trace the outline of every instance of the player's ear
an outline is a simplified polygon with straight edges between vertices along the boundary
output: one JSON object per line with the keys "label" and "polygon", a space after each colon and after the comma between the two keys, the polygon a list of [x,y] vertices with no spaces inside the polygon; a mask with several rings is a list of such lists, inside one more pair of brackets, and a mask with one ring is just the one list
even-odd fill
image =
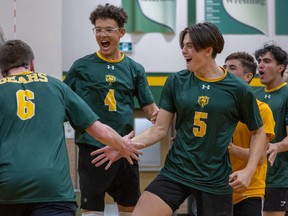
{"label": "player's ear", "polygon": [[125,35],[126,31],[126,29],[124,27],[119,29],[120,34],[120,38],[121,38]]}
{"label": "player's ear", "polygon": [[212,56],[213,50],[213,48],[211,47],[206,48],[204,50],[206,55],[208,56]]}
{"label": "player's ear", "polygon": [[285,68],[283,64],[282,64],[280,65],[279,66],[279,70],[282,72],[284,69]]}
{"label": "player's ear", "polygon": [[30,66],[29,66],[31,71],[35,72],[35,59],[33,59],[30,64]]}
{"label": "player's ear", "polygon": [[4,79],[7,75],[7,73],[2,70],[1,69],[1,74]]}
{"label": "player's ear", "polygon": [[249,83],[250,83],[251,79],[252,81],[253,75],[252,73],[246,73],[245,76],[245,81]]}

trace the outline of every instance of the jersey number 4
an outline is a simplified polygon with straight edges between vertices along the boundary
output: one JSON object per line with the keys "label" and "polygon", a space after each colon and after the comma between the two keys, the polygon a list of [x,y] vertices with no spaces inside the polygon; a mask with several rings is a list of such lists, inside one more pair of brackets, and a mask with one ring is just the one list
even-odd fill
{"label": "jersey number 4", "polygon": [[17,116],[22,120],[26,120],[32,118],[35,114],[35,104],[30,100],[34,99],[34,94],[32,91],[28,90],[20,90],[16,92],[17,106]]}
{"label": "jersey number 4", "polygon": [[109,111],[114,111],[118,110],[116,108],[116,103],[117,105],[115,97],[114,89],[109,89],[109,91],[106,96],[104,102],[105,105],[109,107]]}

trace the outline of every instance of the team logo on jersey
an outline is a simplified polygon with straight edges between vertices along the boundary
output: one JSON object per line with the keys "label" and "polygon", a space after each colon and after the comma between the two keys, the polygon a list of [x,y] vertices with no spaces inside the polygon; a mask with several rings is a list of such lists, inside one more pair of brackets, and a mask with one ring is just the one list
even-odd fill
{"label": "team logo on jersey", "polygon": [[114,70],[114,66],[112,65],[107,65],[107,69],[109,69]]}
{"label": "team logo on jersey", "polygon": [[265,94],[264,99],[270,99],[271,95],[269,94]]}
{"label": "team logo on jersey", "polygon": [[209,99],[211,99],[207,96],[199,96],[198,99],[198,103],[201,107],[202,108],[209,103]]}
{"label": "team logo on jersey", "polygon": [[116,81],[116,77],[112,75],[106,75],[105,78],[106,78],[106,82],[107,82],[111,85],[112,84]]}

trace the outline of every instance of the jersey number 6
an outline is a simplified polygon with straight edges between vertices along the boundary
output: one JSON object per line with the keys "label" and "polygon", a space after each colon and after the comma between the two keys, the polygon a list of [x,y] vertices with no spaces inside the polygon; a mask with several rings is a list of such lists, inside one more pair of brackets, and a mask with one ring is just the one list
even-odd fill
{"label": "jersey number 6", "polygon": [[34,99],[34,94],[32,91],[28,90],[20,90],[16,92],[17,104],[17,115],[21,120],[25,120],[29,119],[33,117],[35,113],[35,104],[30,100]]}

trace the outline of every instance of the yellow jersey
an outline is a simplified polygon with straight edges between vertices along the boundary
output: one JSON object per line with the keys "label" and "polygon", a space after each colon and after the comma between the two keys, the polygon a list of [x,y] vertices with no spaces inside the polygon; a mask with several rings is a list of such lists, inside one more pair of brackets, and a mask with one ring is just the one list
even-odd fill
{"label": "yellow jersey", "polygon": [[[240,193],[233,191],[233,204],[236,204],[243,200],[247,198],[254,197],[259,197],[264,198],[266,182],[267,164],[267,157],[262,164],[257,166],[256,170],[251,180],[251,182],[248,188]],[[267,138],[271,141],[275,135],[274,131],[275,123],[272,112],[268,104],[257,100],[257,104],[258,104],[264,128]],[[233,143],[238,146],[244,148],[249,148],[250,146],[251,133],[248,129],[246,125],[240,122],[238,122],[237,126],[233,135]],[[230,154],[230,158],[233,172],[240,170],[245,168],[247,164],[247,161],[236,157],[235,155]]]}

